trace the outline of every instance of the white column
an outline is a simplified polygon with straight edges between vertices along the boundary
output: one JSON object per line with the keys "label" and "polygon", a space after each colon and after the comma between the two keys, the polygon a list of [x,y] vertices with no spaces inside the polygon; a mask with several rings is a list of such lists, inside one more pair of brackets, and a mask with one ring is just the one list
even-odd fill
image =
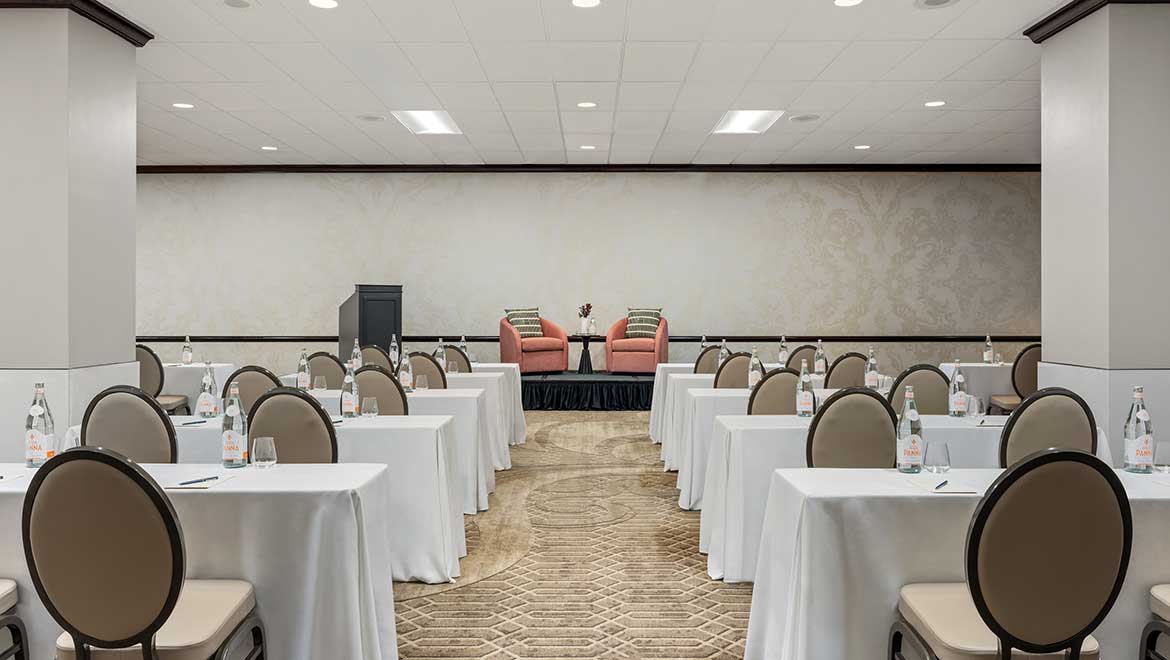
{"label": "white column", "polygon": [[23,426],[35,383],[43,380],[60,435],[67,425],[79,423],[88,402],[96,392],[116,383],[138,384],[138,369],[134,361],[135,315],[136,98],[135,45],[99,24],[69,9],[0,9],[0,44],[4,44],[0,65],[0,196],[4,206],[0,223],[0,317],[0,461],[23,460]]}
{"label": "white column", "polygon": [[1170,74],[1170,4],[1109,4],[1044,41],[1042,64],[1043,116],[1042,229],[1042,326],[1045,358],[1040,370],[1040,386],[1065,386],[1083,395],[1110,440],[1116,462],[1121,460],[1123,423],[1134,385],[1145,385],[1152,414],[1170,420],[1170,214]]}

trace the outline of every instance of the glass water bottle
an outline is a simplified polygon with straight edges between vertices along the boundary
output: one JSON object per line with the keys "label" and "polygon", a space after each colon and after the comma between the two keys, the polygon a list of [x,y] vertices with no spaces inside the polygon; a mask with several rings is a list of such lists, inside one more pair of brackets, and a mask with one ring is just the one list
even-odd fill
{"label": "glass water bottle", "polygon": [[247,412],[244,408],[239,393],[239,385],[234,381],[230,384],[228,397],[224,403],[224,413],[222,421],[222,463],[225,468],[235,468],[247,466],[248,461],[248,441]]}
{"label": "glass water bottle", "polygon": [[900,472],[911,473],[921,473],[924,449],[920,416],[915,404],[913,386],[907,386],[905,391],[903,408],[899,416],[897,431],[897,468]]}

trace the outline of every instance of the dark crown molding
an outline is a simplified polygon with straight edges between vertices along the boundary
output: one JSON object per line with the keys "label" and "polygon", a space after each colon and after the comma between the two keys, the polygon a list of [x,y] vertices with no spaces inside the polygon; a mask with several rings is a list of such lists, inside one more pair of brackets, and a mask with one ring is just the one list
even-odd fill
{"label": "dark crown molding", "polygon": [[1074,0],[1025,30],[1023,34],[1035,43],[1039,44],[1071,26],[1103,7],[1112,4],[1170,4],[1170,0]]}
{"label": "dark crown molding", "polygon": [[255,164],[251,165],[187,165],[137,166],[138,174],[233,174],[256,173],[599,173],[719,172],[724,173],[846,172],[850,173],[873,172],[905,172],[928,173],[955,172],[1039,172],[1039,164],[879,164],[868,165],[846,164],[722,165],[680,164],[652,164],[630,165],[615,164],[575,165],[536,164],[526,165],[410,165],[336,164],[308,165]]}
{"label": "dark crown molding", "polygon": [[154,35],[123,16],[95,0],[0,0],[0,9],[11,8],[29,8],[68,9],[98,24],[137,47],[141,47],[153,39]]}

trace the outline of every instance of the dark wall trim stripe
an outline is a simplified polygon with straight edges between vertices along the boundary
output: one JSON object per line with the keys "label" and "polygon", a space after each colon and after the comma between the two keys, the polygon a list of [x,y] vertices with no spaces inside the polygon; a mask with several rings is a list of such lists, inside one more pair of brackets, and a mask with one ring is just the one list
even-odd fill
{"label": "dark wall trim stripe", "polygon": [[1110,4],[1170,4],[1170,0],[1074,0],[1025,30],[1023,34],[1035,43],[1041,43],[1071,26],[1100,9]]}
{"label": "dark wall trim stripe", "polygon": [[870,172],[919,173],[997,172],[1039,172],[1039,164],[900,164],[878,165],[839,164],[730,165],[672,164],[649,164],[633,165],[611,164],[585,165],[403,165],[339,164],[305,165],[252,164],[248,165],[190,165],[138,166],[138,174],[234,174],[257,173],[599,173],[721,172],[726,173],[750,173],[835,172],[860,173]]}
{"label": "dark wall trim stripe", "polygon": [[95,0],[0,0],[0,9],[17,8],[68,9],[98,24],[137,47],[141,47],[153,39],[154,35],[123,16]]}
{"label": "dark wall trim stripe", "polygon": [[[902,343],[911,342],[956,343],[983,342],[986,336],[980,335],[811,335],[804,336],[790,335],[786,337],[790,344],[814,342],[819,339],[829,342],[874,343]],[[189,338],[194,343],[321,343],[338,342],[338,336],[297,335],[209,335],[203,336],[193,335]],[[716,343],[724,339],[736,343],[779,343],[780,335],[718,335],[712,334],[707,336],[709,342]],[[459,334],[452,333],[444,335],[407,335],[402,338],[404,342],[437,342],[440,338],[453,342],[458,340]],[[182,343],[186,337],[177,335],[145,335],[136,337],[139,343]],[[991,335],[994,342],[1039,342],[1042,338],[1038,335]],[[472,343],[498,343],[499,337],[495,335],[481,336],[469,336],[465,338]],[[670,336],[671,343],[699,343],[703,338],[699,336]],[[569,341],[579,343],[582,338],[570,335]]]}

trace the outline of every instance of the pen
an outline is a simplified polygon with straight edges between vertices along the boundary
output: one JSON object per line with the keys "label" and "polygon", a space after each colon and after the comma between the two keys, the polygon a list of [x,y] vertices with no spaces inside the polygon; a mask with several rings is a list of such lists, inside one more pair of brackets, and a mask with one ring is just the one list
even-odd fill
{"label": "pen", "polygon": [[184,486],[193,485],[216,480],[220,477],[216,476],[211,476],[198,479],[182,482],[179,483],[180,486]]}
{"label": "pen", "polygon": [[189,426],[203,424],[208,420],[202,419],[200,420],[191,421],[182,423],[181,426]]}
{"label": "pen", "polygon": [[946,486],[949,482],[949,480],[944,480],[944,481],[938,484],[934,489],[934,490],[938,490]]}

